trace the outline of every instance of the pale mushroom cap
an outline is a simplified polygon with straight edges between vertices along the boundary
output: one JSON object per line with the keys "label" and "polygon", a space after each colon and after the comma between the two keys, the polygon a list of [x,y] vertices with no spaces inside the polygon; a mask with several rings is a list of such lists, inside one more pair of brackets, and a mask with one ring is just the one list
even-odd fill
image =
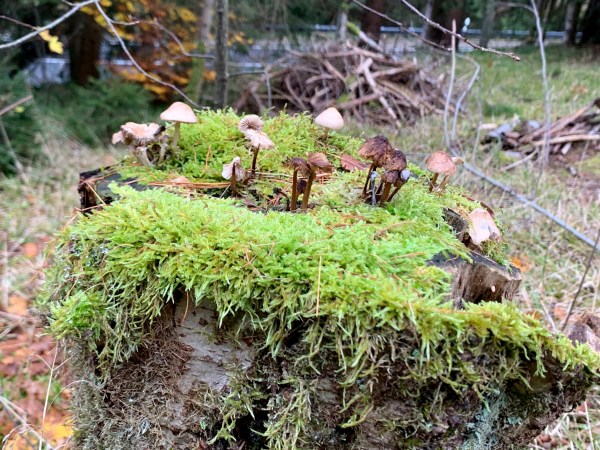
{"label": "pale mushroom cap", "polygon": [[157,140],[159,135],[165,129],[160,125],[155,123],[145,124],[141,124],[132,122],[128,122],[121,126],[121,132],[113,134],[113,143],[122,142],[128,145],[146,145]]}
{"label": "pale mushroom cap", "polygon": [[123,135],[121,131],[117,132],[112,135],[112,139],[111,141],[113,145],[118,143],[123,142]]}
{"label": "pale mushroom cap", "polygon": [[255,131],[250,129],[245,133],[245,137],[250,141],[252,147],[263,149],[269,149],[274,148],[275,144],[271,141],[267,134],[261,131]]}
{"label": "pale mushroom cap", "polygon": [[343,118],[337,109],[333,107],[329,107],[318,115],[314,120],[315,124],[328,129],[333,130],[339,130],[343,128],[344,124]]}
{"label": "pale mushroom cap", "polygon": [[263,127],[264,123],[260,117],[256,115],[252,114],[244,117],[240,120],[238,124],[238,128],[241,132],[245,134],[250,130],[257,131],[261,131]]}
{"label": "pale mushroom cap", "polygon": [[453,175],[456,171],[456,166],[451,157],[447,153],[440,151],[436,151],[429,156],[426,161],[427,169],[434,173],[442,174],[447,175]]}
{"label": "pale mushroom cap", "polygon": [[235,172],[236,180],[241,181],[245,176],[245,171],[241,164],[241,160],[240,157],[234,157],[231,163],[223,165],[222,177],[228,180],[232,178],[232,174]]}
{"label": "pale mushroom cap", "polygon": [[470,222],[469,227],[469,233],[472,243],[478,246],[483,242],[487,240],[500,240],[501,236],[501,233],[490,213],[486,209],[478,208],[469,213],[469,218]]}
{"label": "pale mushroom cap", "polygon": [[172,122],[189,123],[197,123],[198,121],[197,117],[191,108],[187,104],[180,102],[175,102],[160,114],[160,119],[166,121]]}

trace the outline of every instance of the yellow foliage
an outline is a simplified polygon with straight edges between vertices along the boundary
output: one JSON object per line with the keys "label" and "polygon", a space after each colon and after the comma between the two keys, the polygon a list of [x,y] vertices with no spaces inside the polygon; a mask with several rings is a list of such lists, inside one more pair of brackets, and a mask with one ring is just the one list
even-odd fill
{"label": "yellow foliage", "polygon": [[203,77],[204,81],[208,82],[212,82],[215,81],[216,77],[216,71],[207,69],[206,68],[203,72]]}
{"label": "yellow foliage", "polygon": [[42,39],[48,43],[49,50],[54,53],[63,54],[63,46],[62,42],[60,42],[58,37],[50,34],[48,30],[43,31],[38,34]]}
{"label": "yellow foliage", "polygon": [[196,22],[197,19],[195,14],[189,9],[184,7],[180,7],[176,9],[181,19],[187,22]]}

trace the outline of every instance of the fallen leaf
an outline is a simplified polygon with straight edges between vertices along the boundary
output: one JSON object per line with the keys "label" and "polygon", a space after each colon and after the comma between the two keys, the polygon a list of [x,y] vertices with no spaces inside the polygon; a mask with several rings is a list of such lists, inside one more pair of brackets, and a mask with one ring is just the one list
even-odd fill
{"label": "fallen leaf", "polygon": [[28,303],[29,303],[27,298],[19,295],[11,295],[8,300],[8,304],[6,310],[8,313],[22,316],[26,316],[28,313]]}
{"label": "fallen leaf", "polygon": [[522,272],[527,272],[532,268],[532,264],[528,257],[524,255],[518,255],[511,257],[510,262],[511,260],[511,264],[517,268]]}
{"label": "fallen leaf", "polygon": [[21,247],[21,253],[25,256],[29,258],[35,258],[39,253],[39,247],[37,243],[29,242],[28,243],[24,243]]}
{"label": "fallen leaf", "polygon": [[358,170],[363,170],[368,168],[369,164],[358,160],[348,154],[344,154],[341,158],[341,165],[344,170],[351,172]]}

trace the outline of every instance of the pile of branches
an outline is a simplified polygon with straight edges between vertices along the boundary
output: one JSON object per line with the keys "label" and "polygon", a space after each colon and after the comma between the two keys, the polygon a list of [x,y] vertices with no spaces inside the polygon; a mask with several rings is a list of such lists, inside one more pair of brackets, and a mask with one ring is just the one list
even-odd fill
{"label": "pile of branches", "polygon": [[[591,104],[578,110],[574,113],[558,119],[550,124],[549,135],[550,153],[566,155],[576,144],[591,142],[600,151],[600,97]],[[500,140],[503,150],[515,150],[526,153],[537,153],[543,148],[545,140],[545,127],[539,122],[530,120],[504,124],[493,128],[486,136],[486,142]]]}
{"label": "pile of branches", "polygon": [[[248,85],[233,107],[238,110],[260,114],[266,109],[285,110],[290,113],[306,111],[319,112],[334,105],[343,115],[364,123],[399,126],[403,123],[413,123],[416,119],[426,115],[443,113],[446,98],[440,82],[436,77],[413,62],[405,59],[398,60],[383,52],[358,47],[348,43],[331,47],[318,52],[292,52],[274,65],[275,70],[265,74]],[[451,104],[450,111],[455,109]]]}

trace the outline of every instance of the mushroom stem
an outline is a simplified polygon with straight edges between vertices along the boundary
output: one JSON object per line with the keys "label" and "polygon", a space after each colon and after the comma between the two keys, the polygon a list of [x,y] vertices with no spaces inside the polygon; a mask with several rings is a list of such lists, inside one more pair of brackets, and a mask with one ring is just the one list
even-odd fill
{"label": "mushroom stem", "polygon": [[297,206],[297,201],[299,193],[298,194],[297,185],[297,179],[298,171],[299,170],[295,169],[293,174],[292,193],[291,201],[290,206],[290,211],[295,211]]}
{"label": "mushroom stem", "polygon": [[178,143],[180,131],[180,124],[179,122],[175,122],[174,128],[174,132],[172,140],[172,147],[175,148],[176,148]]}
{"label": "mushroom stem", "polygon": [[257,147],[253,149],[253,158],[251,168],[251,176],[253,177],[255,176],[256,168],[257,157],[260,147],[261,146],[257,146]]}
{"label": "mushroom stem", "polygon": [[395,196],[405,183],[406,182],[400,182],[400,183],[396,185],[396,189],[392,192],[388,199],[389,202],[391,202],[394,196]]}
{"label": "mushroom stem", "polygon": [[383,183],[383,191],[380,198],[380,204],[382,204],[383,205],[388,199],[392,185],[393,184],[389,183],[385,182],[387,183]]}
{"label": "mushroom stem", "polygon": [[311,170],[307,183],[304,193],[301,208],[304,211],[306,211],[308,207],[308,203],[312,185],[314,180],[316,176],[316,170],[311,168]]}
{"label": "mushroom stem", "polygon": [[438,190],[441,191],[443,191],[450,177],[450,175],[446,175],[439,186]]}
{"label": "mushroom stem", "polygon": [[135,155],[142,164],[146,167],[147,167],[151,168],[155,166],[149,161],[146,151],[146,147],[142,146],[135,148],[134,153]]}
{"label": "mushroom stem", "polygon": [[235,166],[234,169],[232,171],[230,187],[231,187],[232,193],[235,196],[237,196],[237,187],[236,185],[237,181],[235,171]]}
{"label": "mushroom stem", "polygon": [[429,191],[432,192],[436,184],[439,174],[437,173],[436,172],[430,181],[430,184]]}
{"label": "mushroom stem", "polygon": [[323,140],[327,140],[328,136],[329,130],[328,128],[325,128],[325,132],[323,138]]}
{"label": "mushroom stem", "polygon": [[362,194],[364,197],[367,193],[367,190],[371,176],[371,172],[375,169],[374,165],[376,164],[372,163],[369,168],[366,179],[366,181],[363,188]]}

